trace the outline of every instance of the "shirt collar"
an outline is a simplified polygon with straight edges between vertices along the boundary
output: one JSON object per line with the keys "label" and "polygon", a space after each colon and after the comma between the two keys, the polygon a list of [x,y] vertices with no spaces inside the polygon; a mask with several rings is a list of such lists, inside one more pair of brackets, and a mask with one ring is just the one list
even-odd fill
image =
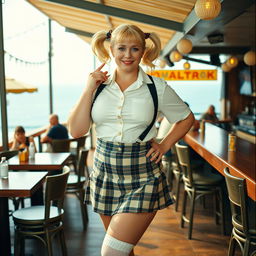
{"label": "shirt collar", "polygon": [[[148,76],[141,67],[139,67],[139,71],[137,80],[126,89],[129,90],[134,90],[140,88],[143,84],[147,84],[152,83]],[[104,84],[109,85],[111,88],[118,89],[116,82],[115,83],[116,72],[113,72],[108,79]]]}

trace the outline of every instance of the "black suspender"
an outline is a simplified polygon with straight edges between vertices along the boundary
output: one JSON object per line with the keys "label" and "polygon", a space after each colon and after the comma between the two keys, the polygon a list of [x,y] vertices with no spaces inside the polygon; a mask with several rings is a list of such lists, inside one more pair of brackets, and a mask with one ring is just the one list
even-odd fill
{"label": "black suspender", "polygon": [[144,139],[147,135],[153,126],[156,120],[158,109],[158,98],[156,88],[152,77],[148,75],[148,76],[152,82],[152,84],[147,84],[149,90],[153,100],[154,108],[154,113],[153,118],[150,124],[149,125],[140,136],[139,136],[137,141],[143,141]]}
{"label": "black suspender", "polygon": [[96,99],[100,93],[101,93],[104,88],[105,88],[106,84],[100,84],[96,91],[91,107],[92,110],[93,104],[94,104]]}
{"label": "black suspender", "polygon": [[[140,136],[138,137],[137,142],[143,141],[146,136],[153,126],[156,120],[158,109],[158,98],[156,88],[153,79],[149,74],[148,76],[152,82],[153,83],[147,84],[147,85],[153,100],[154,108],[154,113],[153,118],[151,122],[148,127],[144,130]],[[97,89],[97,90],[94,97],[91,108],[92,110],[93,104],[94,104],[96,99],[105,87],[106,86],[105,84],[101,84]]]}

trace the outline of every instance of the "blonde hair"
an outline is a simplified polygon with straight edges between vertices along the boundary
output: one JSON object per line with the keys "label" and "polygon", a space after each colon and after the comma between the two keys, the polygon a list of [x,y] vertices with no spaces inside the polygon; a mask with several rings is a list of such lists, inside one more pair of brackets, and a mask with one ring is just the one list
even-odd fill
{"label": "blonde hair", "polygon": [[[115,28],[111,34],[110,41],[110,45],[113,46],[116,42],[120,42],[128,38],[134,40],[142,45],[144,52],[142,59],[142,63],[150,67],[155,67],[153,61],[159,56],[161,48],[161,43],[159,37],[154,33],[148,33],[147,36],[151,39],[150,43],[146,44],[145,37],[145,33],[141,29],[134,25],[124,24]],[[100,31],[93,35],[91,44],[93,52],[99,59],[101,61],[106,63],[111,59],[109,49],[107,50],[104,43],[108,38],[107,31]]]}

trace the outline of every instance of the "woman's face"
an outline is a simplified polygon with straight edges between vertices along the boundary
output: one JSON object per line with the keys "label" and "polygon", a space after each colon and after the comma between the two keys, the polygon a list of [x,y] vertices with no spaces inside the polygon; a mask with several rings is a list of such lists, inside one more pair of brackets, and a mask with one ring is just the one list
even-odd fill
{"label": "woman's face", "polygon": [[23,143],[25,138],[25,133],[23,133],[17,132],[15,135],[16,138],[18,142]]}
{"label": "woman's face", "polygon": [[111,47],[111,51],[117,65],[119,69],[123,71],[130,72],[138,69],[138,67],[144,52],[144,50],[141,44],[132,40],[124,40],[124,41],[113,43],[115,44]]}

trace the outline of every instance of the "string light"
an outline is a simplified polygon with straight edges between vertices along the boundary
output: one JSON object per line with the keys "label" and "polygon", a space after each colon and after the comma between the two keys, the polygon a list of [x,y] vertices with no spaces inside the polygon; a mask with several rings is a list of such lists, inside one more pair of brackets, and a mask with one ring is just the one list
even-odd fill
{"label": "string light", "polygon": [[4,50],[4,54],[6,54],[9,58],[10,62],[13,58],[18,64],[20,62],[21,63],[32,65],[42,65],[48,62],[48,59],[41,61],[32,62],[27,60],[26,60],[16,57],[13,55],[5,51]]}

